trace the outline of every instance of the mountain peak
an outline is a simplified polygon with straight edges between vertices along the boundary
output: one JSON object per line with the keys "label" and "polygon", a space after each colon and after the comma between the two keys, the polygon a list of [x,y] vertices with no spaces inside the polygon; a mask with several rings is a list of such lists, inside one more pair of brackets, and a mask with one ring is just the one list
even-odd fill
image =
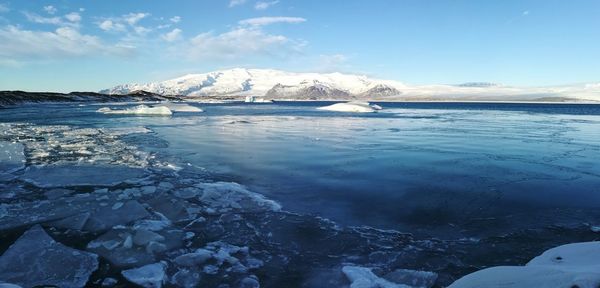
{"label": "mountain peak", "polygon": [[276,95],[274,91],[281,91],[284,86],[286,95],[296,95],[300,90],[308,92],[318,98],[322,97],[337,96],[351,97],[353,95],[360,95],[368,91],[378,84],[392,87],[389,91],[396,91],[404,85],[395,81],[371,79],[365,76],[339,73],[300,73],[269,69],[230,68],[232,69],[221,70],[199,74],[189,74],[169,80],[144,84],[125,84],[101,91],[108,94],[125,94],[137,90],[143,90],[164,95],[199,96],[266,96],[268,92],[271,97],[280,97],[284,95]]}

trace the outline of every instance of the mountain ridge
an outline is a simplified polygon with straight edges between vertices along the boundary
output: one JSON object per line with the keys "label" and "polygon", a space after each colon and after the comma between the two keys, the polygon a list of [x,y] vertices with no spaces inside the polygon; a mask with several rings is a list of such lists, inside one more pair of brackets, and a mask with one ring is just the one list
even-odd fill
{"label": "mountain ridge", "polygon": [[254,96],[277,100],[370,100],[393,101],[538,101],[535,99],[574,99],[578,101],[600,101],[600,83],[593,83],[565,86],[543,87],[516,87],[488,82],[470,82],[453,85],[408,85],[398,81],[371,78],[363,75],[332,73],[304,73],[267,69],[234,68],[196,74],[189,74],[168,80],[143,84],[134,83],[119,85],[99,92],[111,95],[126,94],[136,90],[142,90],[161,95],[173,95],[186,98],[221,97],[240,99],[246,96]]}

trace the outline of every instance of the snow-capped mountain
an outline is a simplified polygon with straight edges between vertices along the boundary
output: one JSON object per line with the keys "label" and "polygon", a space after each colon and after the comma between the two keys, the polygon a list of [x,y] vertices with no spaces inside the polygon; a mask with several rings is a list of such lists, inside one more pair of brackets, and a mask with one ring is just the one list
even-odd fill
{"label": "snow-capped mountain", "polygon": [[319,73],[297,73],[266,69],[247,69],[238,68],[234,69],[218,71],[201,74],[192,74],[170,80],[156,83],[140,84],[126,84],[117,86],[100,92],[111,94],[124,94],[138,90],[142,90],[164,95],[199,96],[264,96],[280,99],[326,99],[351,98],[371,91],[381,91],[388,96],[392,94],[399,95],[405,85],[399,82],[393,81],[372,79],[365,76],[336,73],[323,74]]}
{"label": "snow-capped mountain", "polygon": [[568,101],[600,101],[600,84],[586,84],[546,87],[515,87],[486,82],[472,82],[455,85],[407,85],[397,81],[374,79],[366,76],[337,73],[298,73],[267,69],[252,69],[236,68],[200,74],[191,74],[165,81],[143,84],[123,84],[100,92],[107,94],[126,94],[141,90],[158,94],[188,97],[220,96],[235,97],[256,96],[271,99],[304,100],[350,100],[354,99],[367,100],[408,101],[549,101],[553,102]]}

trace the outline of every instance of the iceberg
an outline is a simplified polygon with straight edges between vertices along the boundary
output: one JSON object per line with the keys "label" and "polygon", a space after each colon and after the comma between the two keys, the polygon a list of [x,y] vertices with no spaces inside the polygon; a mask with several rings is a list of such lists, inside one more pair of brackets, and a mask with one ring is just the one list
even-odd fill
{"label": "iceberg", "polygon": [[67,288],[84,287],[90,276],[98,267],[98,259],[97,255],[91,253],[70,248],[53,240],[44,230],[41,226],[36,225],[24,233],[0,258],[0,280],[12,283],[25,287],[48,286],[62,287]]}
{"label": "iceberg", "polygon": [[159,105],[155,106],[156,107],[165,107],[172,111],[173,112],[186,112],[197,113],[204,112],[203,110],[197,107],[189,105],[190,104],[180,103],[174,103],[166,102],[168,103],[163,103]]}
{"label": "iceberg", "polygon": [[365,113],[372,113],[382,109],[379,105],[372,105],[367,102],[346,102],[344,103],[338,103],[327,106],[317,108],[317,109],[338,112],[344,112]]}
{"label": "iceberg", "polygon": [[538,287],[554,288],[565,287],[597,287],[600,283],[600,242],[584,242],[560,246],[549,250],[531,260],[524,266],[501,266],[484,269],[465,276],[453,283],[449,288],[474,288],[478,287],[497,288],[515,288]]}
{"label": "iceberg", "polygon": [[173,113],[168,107],[164,106],[155,106],[153,107],[145,105],[140,105],[130,108],[124,109],[114,110],[108,107],[104,107],[97,110],[97,112],[107,114],[129,115],[152,116],[171,116]]}
{"label": "iceberg", "polygon": [[273,103],[273,101],[271,100],[266,99],[254,96],[246,96],[244,102],[249,103]]}

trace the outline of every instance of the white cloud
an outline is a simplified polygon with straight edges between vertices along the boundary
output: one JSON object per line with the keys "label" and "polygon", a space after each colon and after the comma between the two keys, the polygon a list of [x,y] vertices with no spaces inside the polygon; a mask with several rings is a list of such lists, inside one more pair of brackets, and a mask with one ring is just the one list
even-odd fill
{"label": "white cloud", "polygon": [[85,10],[85,8],[79,8],[79,10],[78,8],[79,12],[84,12]]}
{"label": "white cloud", "polygon": [[170,17],[170,21],[174,23],[179,23],[181,21],[181,17],[179,16],[175,16],[171,18]]}
{"label": "white cloud", "polygon": [[73,12],[66,15],[65,16],[66,19],[72,22],[80,22],[82,18],[81,17],[79,13]]}
{"label": "white cloud", "polygon": [[0,27],[0,63],[10,61],[26,62],[36,60],[52,60],[58,58],[64,58],[82,56],[115,55],[126,56],[134,52],[132,48],[119,45],[108,45],[104,43],[96,36],[81,34],[77,29],[70,27],[62,27],[58,28],[54,31],[38,31],[24,30],[18,27],[12,26]]}
{"label": "white cloud", "polygon": [[269,8],[269,7],[277,4],[280,2],[277,0],[273,1],[267,2],[262,1],[256,2],[255,6],[253,7],[257,10],[265,10]]}
{"label": "white cloud", "polygon": [[168,42],[173,42],[180,39],[181,37],[182,30],[180,29],[176,28],[171,31],[162,35],[161,34],[161,38]]}
{"label": "white cloud", "polygon": [[34,13],[27,12],[23,12],[28,21],[41,24],[46,24],[61,25],[64,23],[63,22],[60,17],[44,17]]}
{"label": "white cloud", "polygon": [[47,13],[52,15],[56,13],[57,11],[57,10],[54,6],[50,5],[43,7],[44,11],[48,12]]}
{"label": "white cloud", "polygon": [[151,14],[147,13],[130,13],[123,16],[124,21],[133,26],[134,25],[138,22],[144,18],[148,17]]}
{"label": "white cloud", "polygon": [[301,23],[307,21],[305,18],[297,17],[259,17],[257,18],[253,18],[242,20],[238,22],[241,26],[242,25],[263,26],[272,24],[281,23],[289,23],[287,24]]}
{"label": "white cloud", "polygon": [[305,44],[304,42],[290,39],[282,35],[277,35],[269,34],[263,31],[258,27],[239,27],[230,31],[216,35],[211,32],[199,34],[189,41],[183,52],[188,59],[195,60],[210,60],[221,59],[230,60],[253,56],[264,57],[284,58],[290,55],[299,53]]}
{"label": "white cloud", "polygon": [[98,24],[99,28],[105,31],[124,31],[127,29],[126,28],[123,24],[109,20],[105,20],[101,22]]}
{"label": "white cloud", "polygon": [[244,4],[247,1],[245,0],[230,0],[229,5],[229,7],[233,7]]}
{"label": "white cloud", "polygon": [[522,14],[524,16],[528,16],[530,12],[527,10],[528,11],[523,11]]}
{"label": "white cloud", "polygon": [[129,13],[116,18],[109,18],[102,21],[98,23],[98,27],[104,31],[113,32],[127,32],[133,34],[137,34],[142,36],[153,30],[138,24],[141,20],[151,15],[148,13]]}
{"label": "white cloud", "polygon": [[0,3],[0,13],[2,13],[10,11],[10,10],[6,4],[4,4]]}

